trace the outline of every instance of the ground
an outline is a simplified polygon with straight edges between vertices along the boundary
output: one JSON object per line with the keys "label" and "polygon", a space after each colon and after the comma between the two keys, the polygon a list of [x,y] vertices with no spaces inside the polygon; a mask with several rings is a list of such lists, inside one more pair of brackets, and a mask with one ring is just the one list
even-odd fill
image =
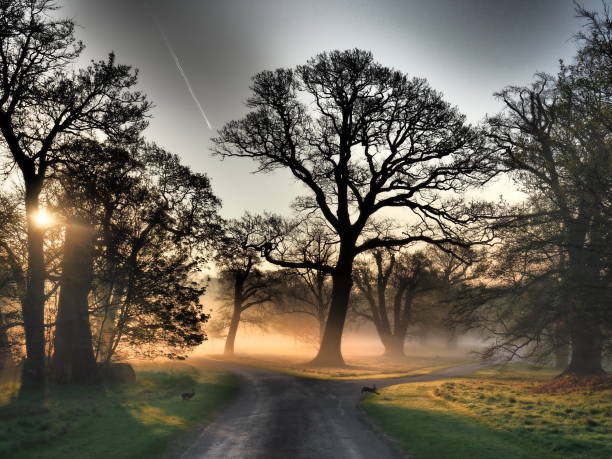
{"label": "ground", "polygon": [[403,384],[385,388],[379,396],[369,396],[362,406],[380,427],[397,440],[401,448],[415,458],[523,458],[612,458],[612,389],[577,388],[558,392],[542,386],[544,381],[549,381],[556,373],[545,370],[538,371],[521,364],[482,370],[468,377],[456,378],[441,382]]}
{"label": "ground", "polygon": [[[186,451],[174,456],[184,459],[258,458],[275,459],[288,458],[303,459],[322,458],[345,459],[393,458],[402,456],[382,434],[371,428],[358,406],[364,381],[330,380],[303,378],[250,366],[219,362],[223,367],[239,375],[242,381],[241,395],[229,408],[196,438]],[[442,370],[430,374],[394,379],[368,379],[367,385],[375,384],[379,387],[409,381],[426,381],[468,374],[478,369],[480,365],[472,363]]]}
{"label": "ground", "polygon": [[346,366],[340,367],[319,367],[308,365],[309,359],[301,359],[294,357],[285,357],[265,355],[237,356],[228,360],[219,355],[218,359],[235,363],[241,365],[246,365],[267,370],[306,378],[332,380],[365,380],[387,378],[397,378],[431,373],[449,367],[471,362],[465,355],[449,356],[440,356],[436,355],[424,356],[409,355],[402,359],[390,359],[383,356],[346,356]]}
{"label": "ground", "polygon": [[[189,364],[139,366],[137,385],[49,391],[44,397],[16,397],[15,386],[5,386],[0,394],[0,456],[18,459],[74,457],[86,458],[242,458],[332,458],[336,459],[413,457],[433,459],[482,458],[612,458],[612,386],[607,379],[582,388],[550,381],[555,372],[537,371],[524,365],[487,368],[477,362],[451,365],[451,361],[416,360],[391,365],[378,359],[360,359],[344,369],[303,367],[286,360],[226,362],[195,359]],[[379,394],[364,395],[360,388],[376,384]],[[180,394],[195,389],[197,395],[190,401],[182,401]]]}
{"label": "ground", "polygon": [[[147,458],[158,455],[178,437],[213,418],[235,394],[238,386],[236,377],[216,368],[178,364],[150,364],[136,367],[138,381],[134,386],[125,385],[86,387],[48,391],[43,397],[32,393],[17,398],[17,386],[9,384],[0,387],[0,458],[27,459],[40,458],[49,459],[74,457],[79,459],[110,458],[114,459]],[[197,392],[194,398],[186,402],[181,399],[180,394],[193,389]]]}

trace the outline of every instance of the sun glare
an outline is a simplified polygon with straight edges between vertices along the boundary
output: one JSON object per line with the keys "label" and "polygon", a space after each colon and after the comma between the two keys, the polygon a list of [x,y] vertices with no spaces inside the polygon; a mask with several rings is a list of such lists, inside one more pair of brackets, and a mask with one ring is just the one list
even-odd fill
{"label": "sun glare", "polygon": [[39,210],[37,214],[34,217],[35,222],[39,225],[41,226],[45,226],[49,225],[52,221],[52,219],[50,215],[44,210]]}

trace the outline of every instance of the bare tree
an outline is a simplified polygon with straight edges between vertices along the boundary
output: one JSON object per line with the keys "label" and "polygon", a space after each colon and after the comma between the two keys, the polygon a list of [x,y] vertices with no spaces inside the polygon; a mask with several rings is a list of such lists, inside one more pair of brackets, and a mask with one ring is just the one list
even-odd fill
{"label": "bare tree", "polygon": [[[432,267],[438,274],[438,288],[436,292],[437,300],[437,317],[432,321],[436,329],[446,338],[446,345],[448,349],[456,348],[458,335],[461,331],[461,325],[452,319],[451,315],[459,292],[466,284],[478,278],[482,273],[484,267],[482,261],[484,252],[477,252],[471,249],[465,250],[460,259],[453,254],[432,246],[427,252],[427,258],[431,261]],[[471,260],[472,263],[466,263],[465,260]]]}
{"label": "bare tree", "polygon": [[231,317],[225,344],[224,355],[229,356],[234,356],[235,340],[242,315],[245,311],[270,302],[275,298],[272,288],[275,282],[272,276],[260,269],[261,257],[257,250],[252,247],[253,239],[257,233],[258,219],[246,213],[242,218],[229,221],[226,226],[225,235],[221,238],[217,252],[216,262],[221,271],[222,293],[221,297],[228,303]]}
{"label": "bare tree", "polygon": [[[352,286],[353,261],[357,255],[372,249],[399,246],[418,241],[450,247],[454,244],[465,245],[452,228],[456,225],[468,225],[474,218],[458,196],[471,185],[481,185],[491,177],[493,167],[479,130],[465,124],[465,117],[443,100],[441,94],[430,88],[424,79],[412,78],[375,62],[371,53],[356,49],[320,54],[297,68],[261,72],[253,77],[252,96],[247,100],[251,111],[244,119],[228,122],[215,140],[215,153],[223,157],[243,157],[255,160],[259,165],[258,172],[267,172],[286,167],[311,193],[297,200],[296,209],[305,212],[319,212],[333,230],[338,240],[337,258],[329,265],[306,259],[282,259],[273,242],[264,246],[264,255],[268,261],[287,268],[314,269],[330,274],[332,279],[332,300],[320,350],[313,363],[325,365],[342,365],[341,342]],[[377,213],[390,208],[402,208],[414,223],[395,236],[366,235],[364,230]]]}
{"label": "bare tree", "polygon": [[414,306],[422,292],[431,290],[436,278],[431,269],[431,263],[423,252],[403,253],[387,249],[376,249],[356,266],[354,273],[355,284],[365,299],[369,307],[367,312],[357,309],[355,312],[373,323],[385,348],[385,356],[393,358],[399,358],[404,356],[404,347],[409,327],[415,325]]}
{"label": "bare tree", "polygon": [[[277,304],[283,313],[303,314],[314,318],[318,325],[319,343],[322,337],[331,302],[331,280],[328,272],[311,268],[296,269],[283,270],[282,283],[282,293],[283,299]],[[331,264],[336,256],[337,241],[333,233],[327,226],[324,220],[312,217],[305,224],[297,226],[288,238],[288,245],[292,251],[307,253],[304,257],[319,264],[326,265]]]}

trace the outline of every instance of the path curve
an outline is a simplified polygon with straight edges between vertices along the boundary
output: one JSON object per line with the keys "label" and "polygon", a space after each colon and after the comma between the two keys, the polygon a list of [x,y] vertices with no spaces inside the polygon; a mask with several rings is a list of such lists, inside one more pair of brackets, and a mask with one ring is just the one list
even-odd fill
{"label": "path curve", "polygon": [[357,405],[362,398],[360,390],[363,385],[376,384],[377,388],[408,382],[430,381],[465,375],[482,368],[482,364],[468,364],[449,368],[429,374],[407,377],[366,380],[345,380],[341,381],[306,379],[232,363],[216,362],[223,368],[238,375],[241,380],[241,392],[237,399],[212,423],[206,427],[189,447],[176,457],[183,459],[317,459],[321,458],[348,459],[373,458],[377,459],[402,457],[384,437],[373,430],[364,419]]}

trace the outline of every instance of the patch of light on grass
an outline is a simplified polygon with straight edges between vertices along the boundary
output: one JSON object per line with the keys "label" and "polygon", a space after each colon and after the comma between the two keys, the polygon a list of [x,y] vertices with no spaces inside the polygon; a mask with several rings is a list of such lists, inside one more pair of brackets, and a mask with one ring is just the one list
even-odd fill
{"label": "patch of light on grass", "polygon": [[164,425],[175,426],[182,426],[186,425],[186,420],[181,417],[167,414],[165,411],[157,407],[151,406],[142,406],[142,407],[131,409],[130,414],[141,423],[148,426]]}

